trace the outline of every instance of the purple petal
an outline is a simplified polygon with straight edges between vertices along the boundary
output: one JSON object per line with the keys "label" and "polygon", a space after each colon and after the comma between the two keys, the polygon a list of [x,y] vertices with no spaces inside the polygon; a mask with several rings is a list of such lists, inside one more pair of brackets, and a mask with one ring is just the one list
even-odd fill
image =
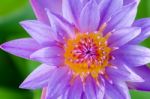
{"label": "purple petal", "polygon": [[81,98],[82,99],[87,99],[87,97],[83,91]]}
{"label": "purple petal", "polygon": [[45,8],[46,8],[53,12],[61,14],[61,10],[62,0],[43,0],[45,1],[41,0],[30,0],[30,2],[35,13],[37,18],[39,18],[37,19],[47,24],[49,24],[48,18],[46,12],[45,13]]}
{"label": "purple petal", "polygon": [[124,82],[119,82],[116,84],[116,88],[120,91],[119,93],[123,95],[121,96],[125,97],[122,99],[131,99],[128,87],[126,83]]}
{"label": "purple petal", "polygon": [[104,98],[105,90],[105,81],[103,77],[102,78],[100,74],[99,79],[99,87],[98,87],[96,92],[97,94],[98,99],[103,99]]}
{"label": "purple petal", "polygon": [[130,74],[128,71],[122,70],[116,67],[117,68],[109,67],[105,69],[107,70],[106,71],[109,77],[109,79],[115,82],[121,81],[125,81],[128,80],[128,77]]}
{"label": "purple petal", "polygon": [[113,61],[110,63],[116,67],[110,67],[106,68],[106,73],[107,71],[108,75],[113,82],[124,81],[128,81],[133,82],[131,81],[138,82],[143,82],[144,81],[143,78],[142,78],[135,72],[130,68],[124,64],[121,60],[117,59]]}
{"label": "purple petal", "polygon": [[150,72],[150,68],[146,66],[142,66],[133,68],[131,69],[134,71],[140,76],[144,79],[144,82],[128,82],[128,84],[129,88],[130,88],[134,90],[150,91],[150,76],[149,78]]}
{"label": "purple petal", "polygon": [[60,99],[68,99],[69,93],[69,87],[61,97]]}
{"label": "purple petal", "polygon": [[63,17],[71,23],[75,23],[73,24],[77,25],[77,21],[79,18],[80,13],[82,9],[82,4],[80,0],[64,0],[62,6],[63,6],[62,9],[63,13]]}
{"label": "purple petal", "polygon": [[137,2],[137,6],[139,4],[140,0],[122,0],[124,1],[124,5],[125,5],[129,4],[133,2]]}
{"label": "purple petal", "polygon": [[150,18],[145,18],[137,20],[136,20],[133,25],[133,26],[142,27],[146,27],[150,26]]}
{"label": "purple petal", "polygon": [[147,64],[150,62],[150,49],[148,49],[148,48],[136,45],[127,45],[120,48],[121,49],[116,50],[112,53],[116,58],[120,59],[128,65],[133,67],[134,66],[139,66]]}
{"label": "purple petal", "polygon": [[17,56],[29,59],[30,55],[37,50],[41,48],[41,46],[34,40],[30,38],[25,38],[23,39],[19,39],[7,42],[1,45],[0,48],[4,50],[5,51]]}
{"label": "purple petal", "polygon": [[85,86],[85,93],[87,97],[87,99],[96,99],[97,98],[96,91],[96,85],[93,79],[91,78],[93,77],[88,77],[85,83],[86,83]]}
{"label": "purple petal", "polygon": [[47,12],[49,19],[51,23],[52,28],[54,28],[59,34],[62,38],[69,38],[69,37],[73,38],[75,34],[74,33],[74,28],[72,24],[71,24],[61,16],[54,13],[51,13],[48,9]]}
{"label": "purple petal", "polygon": [[64,52],[64,49],[56,46],[51,46],[53,47],[46,47],[39,50],[33,53],[30,57],[34,58],[41,57],[50,58],[59,56],[63,56]]}
{"label": "purple petal", "polygon": [[126,66],[122,67],[131,74],[128,76],[128,80],[127,81],[133,82],[131,81],[138,82],[143,82],[145,80],[141,77],[134,71],[130,68]]}
{"label": "purple petal", "polygon": [[69,92],[68,99],[81,99],[82,92],[83,90],[83,86],[80,78],[78,76],[73,83],[73,84],[70,88]]}
{"label": "purple petal", "polygon": [[102,18],[101,16],[102,20],[101,24],[102,23],[103,23],[109,20],[110,17],[120,9],[123,5],[123,0],[99,0],[100,2],[99,6]]}
{"label": "purple petal", "polygon": [[141,29],[137,27],[131,27],[129,28],[124,28],[117,30],[113,32],[112,33],[112,34],[109,39],[108,42],[111,47],[119,47],[127,43],[139,35],[141,31]]}
{"label": "purple petal", "polygon": [[103,0],[95,0],[97,3],[98,4]]}
{"label": "purple petal", "polygon": [[42,62],[42,63],[46,63],[47,64],[56,66],[61,65],[62,65],[64,61],[63,60],[63,56],[64,50],[62,48],[55,46],[51,47],[49,47],[43,48],[33,53],[30,57],[31,59]]}
{"label": "purple petal", "polygon": [[55,33],[52,29],[50,29],[52,28],[47,25],[39,21],[31,20],[33,21],[25,21],[21,22],[22,27],[34,38],[37,42],[43,45],[50,45],[54,43],[55,41],[56,43],[57,37],[56,31]]}
{"label": "purple petal", "polygon": [[55,71],[55,67],[48,66],[48,65],[43,64],[40,66],[32,72],[20,86],[20,88],[29,89],[34,89],[46,87],[48,85],[48,81],[51,74],[52,76],[54,69]]}
{"label": "purple petal", "polygon": [[70,83],[71,75],[68,74],[67,69],[68,68],[61,68],[55,72],[49,81],[48,90],[47,94],[47,98],[45,99],[52,99],[50,98],[55,99],[59,96],[63,94],[65,94],[63,93],[67,90],[67,86],[68,87]]}
{"label": "purple petal", "polygon": [[79,20],[80,26],[80,30],[83,32],[92,32],[97,30],[99,25],[100,19],[100,11],[97,4],[94,0],[90,0],[85,6],[81,12]]}
{"label": "purple petal", "polygon": [[101,78],[99,88],[97,84],[96,86],[96,83],[93,78],[89,76],[86,81],[85,84],[85,94],[87,98],[88,99],[103,99],[104,93],[105,90],[104,85],[102,81],[103,81]]}
{"label": "purple petal", "polygon": [[150,18],[143,18],[145,19],[141,19],[134,22],[133,26],[141,27],[142,28],[142,32],[141,33],[137,38],[134,39],[129,43],[134,44],[138,44],[143,41],[150,36]]}
{"label": "purple petal", "polygon": [[119,99],[124,99],[117,89],[116,89],[114,85],[109,83],[110,82],[105,81],[105,85],[106,87],[104,99],[116,99],[116,97]]}
{"label": "purple petal", "polygon": [[121,9],[112,16],[110,21],[108,23],[105,33],[107,33],[114,29],[117,29],[125,27],[130,27],[134,21],[135,17],[136,17],[137,7],[137,3],[135,2],[133,3],[132,3],[123,7],[121,8],[123,9]]}
{"label": "purple petal", "polygon": [[106,86],[106,89],[104,99],[116,99],[117,96],[117,99],[130,99],[130,95],[129,94],[127,85],[123,82],[119,82],[114,84],[110,84],[109,82],[105,81],[106,83],[105,82]]}

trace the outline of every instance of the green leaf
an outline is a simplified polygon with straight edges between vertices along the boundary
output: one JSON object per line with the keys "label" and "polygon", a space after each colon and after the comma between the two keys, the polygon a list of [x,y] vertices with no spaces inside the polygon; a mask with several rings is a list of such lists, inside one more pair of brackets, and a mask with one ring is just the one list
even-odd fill
{"label": "green leaf", "polygon": [[150,93],[148,92],[136,91],[131,91],[131,93],[130,91],[131,95],[132,98],[130,99],[149,99],[150,97]]}
{"label": "green leaf", "polygon": [[149,11],[150,7],[149,4],[150,6],[150,0],[140,0],[140,4],[138,8],[138,10],[137,19],[146,17],[150,17],[150,9]]}
{"label": "green leaf", "polygon": [[149,47],[150,49],[150,38],[147,39],[140,44],[144,46],[146,47]]}
{"label": "green leaf", "polygon": [[[0,86],[0,98],[3,99],[32,99],[32,93],[28,91],[21,90],[17,90],[8,88],[1,88]],[[38,99],[38,98],[37,97],[37,99]],[[39,97],[39,99],[40,99],[40,98]]]}
{"label": "green leaf", "polygon": [[33,91],[33,99],[40,99],[41,95],[41,90],[35,90],[37,91]]}
{"label": "green leaf", "polygon": [[18,70],[17,68],[16,70],[14,63],[9,56],[9,55],[4,52],[0,50],[0,62],[1,60],[0,65],[0,78],[1,78],[0,82],[0,86],[5,86],[9,87],[18,88],[18,87],[21,82],[22,78]]}
{"label": "green leaf", "polygon": [[22,1],[18,0],[1,0],[0,7],[0,23],[2,23],[4,21],[9,19],[13,17],[15,15],[20,13],[17,12],[22,12],[23,8],[24,10],[25,4],[26,6],[28,2],[27,1],[29,0],[20,0]]}
{"label": "green leaf", "polygon": [[28,1],[26,0],[21,0],[23,1],[15,0],[3,0],[2,2],[1,0],[0,7],[0,15],[2,15],[3,16],[11,13],[22,7],[22,5],[23,5]]}

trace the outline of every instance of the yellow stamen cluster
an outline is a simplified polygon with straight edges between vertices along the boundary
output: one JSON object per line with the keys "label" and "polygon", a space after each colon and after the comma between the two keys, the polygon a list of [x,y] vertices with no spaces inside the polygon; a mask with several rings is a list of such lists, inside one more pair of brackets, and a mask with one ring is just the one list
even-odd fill
{"label": "yellow stamen cluster", "polygon": [[76,33],[76,34],[75,38],[71,39],[68,40],[66,45],[65,48],[65,55],[64,53],[65,59],[65,64],[72,70],[75,75],[80,75],[81,78],[85,78],[89,75],[90,75],[94,78],[97,78],[100,73],[104,73],[102,72],[104,71],[106,66],[108,66],[110,57],[110,53],[111,49],[108,46],[107,41],[108,39],[110,34],[108,32],[108,35],[104,36],[102,36],[102,31],[101,29],[104,27],[101,27],[100,30],[100,31],[92,33]]}

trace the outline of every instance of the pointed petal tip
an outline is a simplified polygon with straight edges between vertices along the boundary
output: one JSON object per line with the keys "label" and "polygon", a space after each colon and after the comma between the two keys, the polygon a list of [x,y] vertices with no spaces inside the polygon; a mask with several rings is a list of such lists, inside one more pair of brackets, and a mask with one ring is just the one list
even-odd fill
{"label": "pointed petal tip", "polygon": [[33,86],[30,84],[32,84],[30,80],[29,81],[28,77],[20,84],[19,88],[24,89],[32,89],[34,88],[30,86]]}
{"label": "pointed petal tip", "polygon": [[24,82],[20,84],[19,88],[24,89],[30,89],[29,86],[28,87],[25,81]]}
{"label": "pointed petal tip", "polygon": [[21,83],[19,87],[19,88],[24,89],[25,88],[24,83]]}
{"label": "pointed petal tip", "polygon": [[[54,15],[56,14],[52,12],[48,9],[46,8],[44,9],[49,19],[50,22],[53,18],[54,17],[56,17]],[[51,25],[51,22],[50,23]]]}
{"label": "pointed petal tip", "polygon": [[[27,82],[23,82],[19,87],[21,89],[25,89],[30,90],[30,89],[32,90],[37,89],[33,87],[35,86],[30,85],[29,86]],[[31,88],[31,86],[32,86],[32,87]]]}
{"label": "pointed petal tip", "polygon": [[29,28],[28,24],[30,24],[31,20],[25,20],[27,21],[22,21],[18,23],[26,30],[28,28]]}
{"label": "pointed petal tip", "polygon": [[20,21],[19,24],[23,24],[23,23],[31,21],[32,20],[22,20],[24,21]]}
{"label": "pointed petal tip", "polygon": [[29,58],[29,59],[33,60],[37,60],[36,59],[35,57],[31,55]]}
{"label": "pointed petal tip", "polygon": [[0,49],[3,49],[3,45],[4,44],[0,45]]}
{"label": "pointed petal tip", "polygon": [[24,26],[28,26],[28,24],[32,24],[32,22],[36,22],[34,21],[38,22],[38,20],[23,20],[25,21],[20,21],[19,24],[24,27]]}
{"label": "pointed petal tip", "polygon": [[34,53],[30,55],[29,58],[30,59],[36,61],[38,61],[38,55],[37,57]]}
{"label": "pointed petal tip", "polygon": [[42,88],[46,86],[47,86],[48,82],[48,80],[51,76],[51,75],[56,68],[57,67],[46,65],[47,64],[43,64],[41,65],[30,74],[22,83],[19,87],[19,88],[26,89],[34,89],[32,90]]}
{"label": "pointed petal tip", "polygon": [[34,60],[35,58],[36,60],[34,53],[30,55],[29,58]]}
{"label": "pointed petal tip", "polygon": [[17,56],[27,59],[29,58],[30,54],[32,54],[32,53],[40,48],[40,45],[36,42],[34,42],[36,41],[30,38],[20,38],[22,39],[18,39],[6,42],[0,45],[0,49],[1,49],[7,52],[16,56]]}
{"label": "pointed petal tip", "polygon": [[0,45],[0,49],[4,50],[5,48],[5,46],[7,42],[5,43],[4,43]]}
{"label": "pointed petal tip", "polygon": [[21,89],[26,89],[21,85],[18,87]]}
{"label": "pointed petal tip", "polygon": [[6,52],[7,52],[6,48],[7,49],[6,47],[6,43],[4,43],[0,45],[0,49]]}

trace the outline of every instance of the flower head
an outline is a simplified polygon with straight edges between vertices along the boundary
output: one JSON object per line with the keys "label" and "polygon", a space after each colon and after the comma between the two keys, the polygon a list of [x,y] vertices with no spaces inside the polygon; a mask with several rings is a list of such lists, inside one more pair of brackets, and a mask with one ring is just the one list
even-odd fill
{"label": "flower head", "polygon": [[129,89],[134,89],[139,90],[150,91],[150,79],[148,76],[150,73],[150,69],[146,66],[150,61],[150,49],[139,45],[143,40],[150,36],[150,19],[148,18],[143,19],[135,21],[135,18],[139,1],[137,0],[31,0],[31,3],[34,10],[38,19],[38,20],[23,21],[21,24],[26,31],[30,34],[32,38],[27,38],[15,40],[8,42],[1,45],[1,49],[15,55],[28,59],[41,62],[42,64],[34,71],[27,78],[20,86],[22,88],[29,89],[33,89],[42,88],[43,92],[42,99],[117,99],[130,99]]}

